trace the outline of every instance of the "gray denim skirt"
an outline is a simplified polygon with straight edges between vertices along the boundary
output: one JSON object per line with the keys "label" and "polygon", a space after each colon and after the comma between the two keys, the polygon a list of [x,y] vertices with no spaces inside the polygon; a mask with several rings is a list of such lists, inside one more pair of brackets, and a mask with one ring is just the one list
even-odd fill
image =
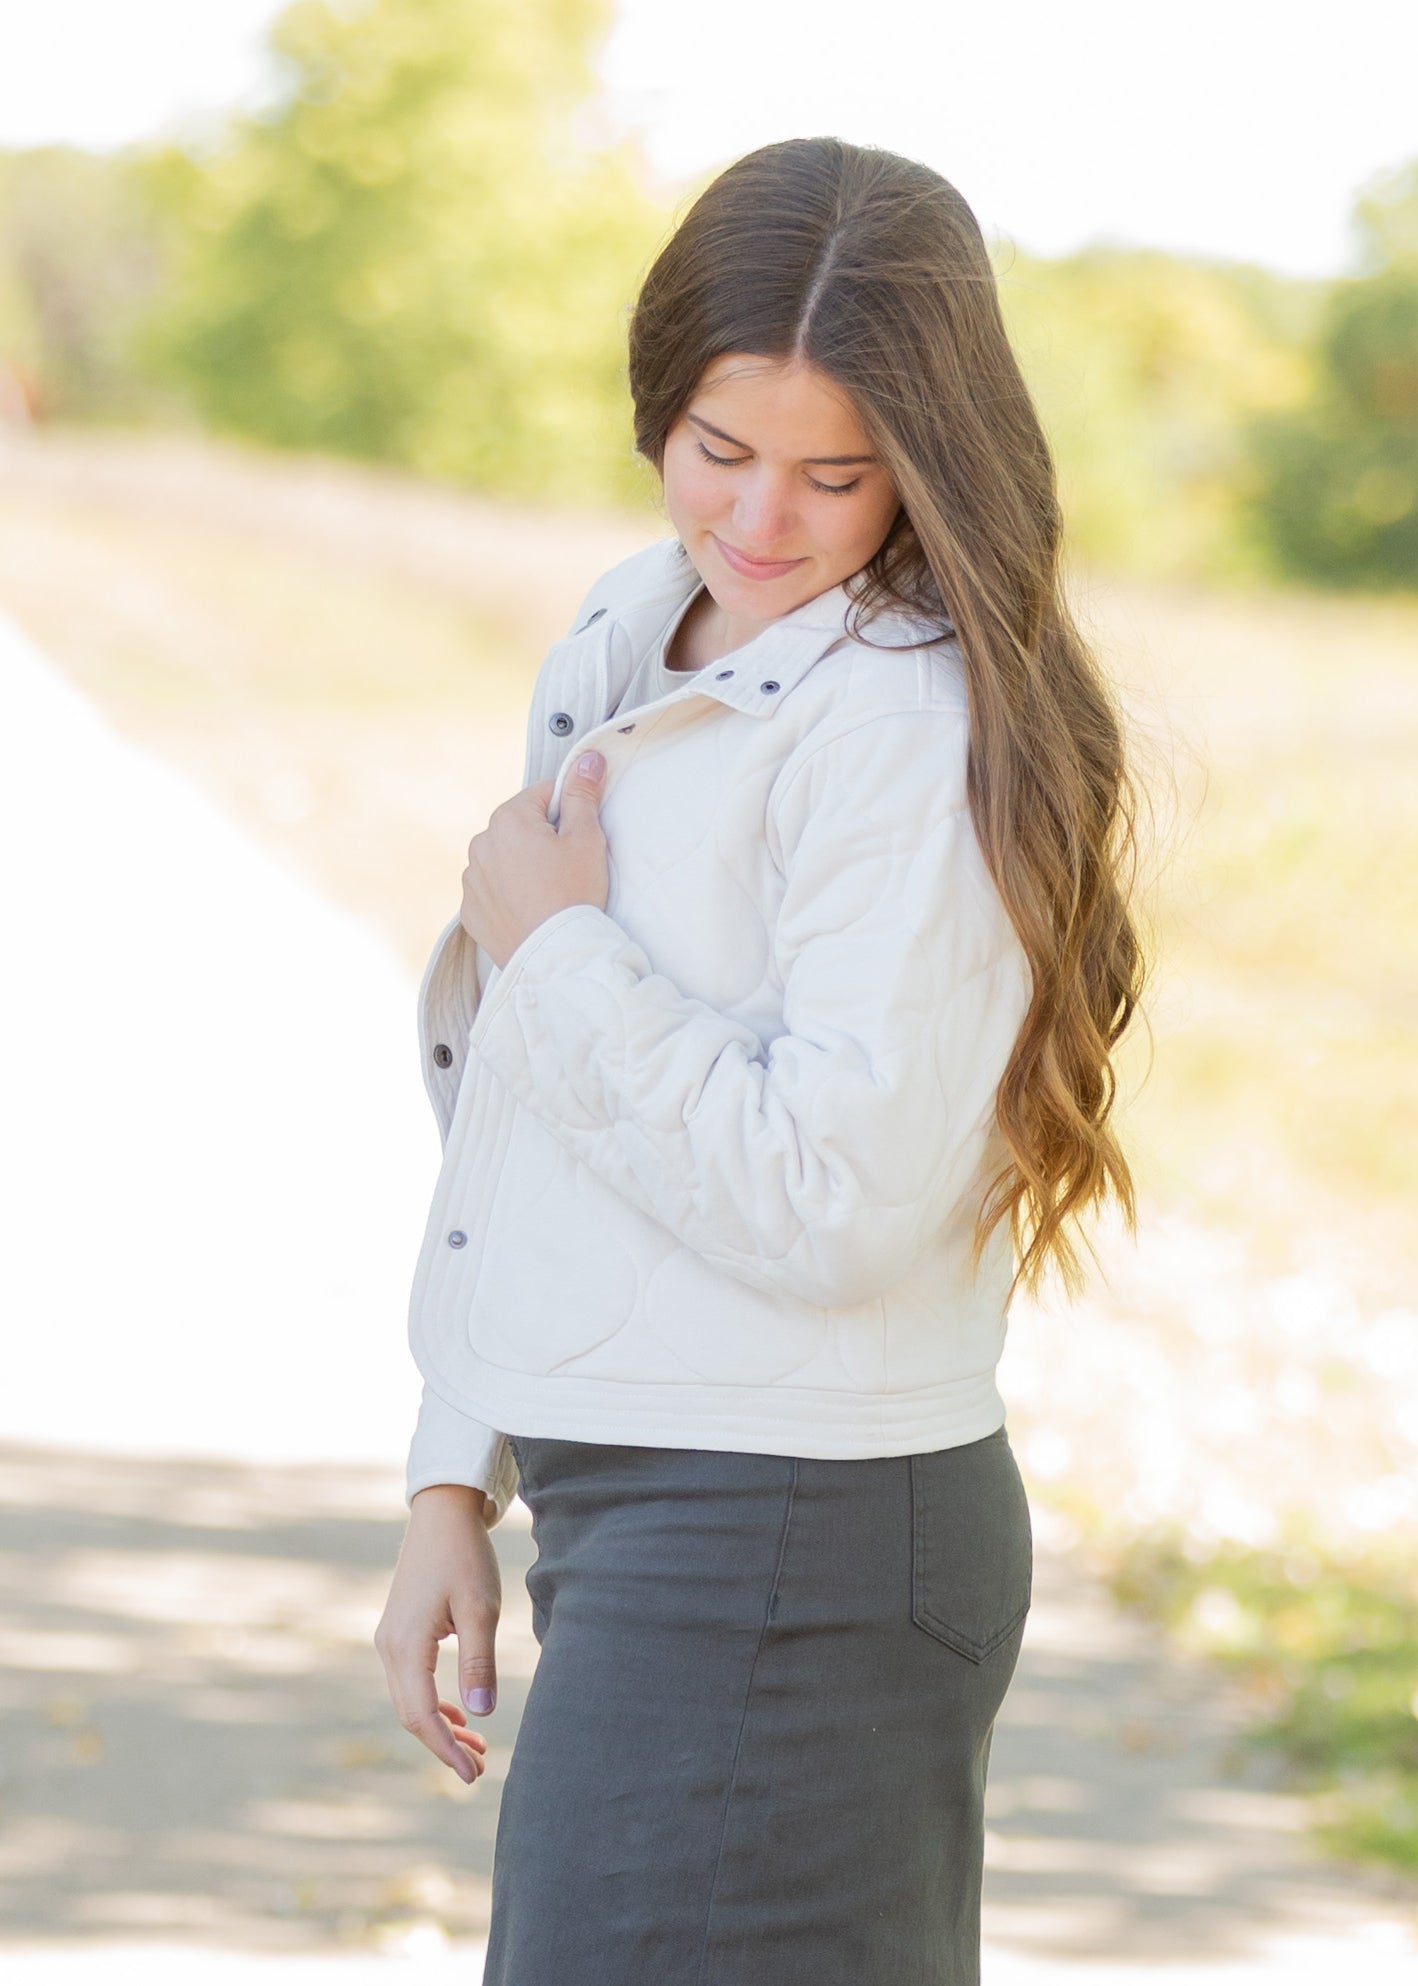
{"label": "gray denim skirt", "polygon": [[836,1460],[510,1436],[538,1554],[526,1577],[540,1654],[509,1764],[496,1831],[486,1986],[978,1986],[984,1795],[993,1724],[1017,1663],[1032,1591],[1032,1531],[1024,1486],[1004,1428],[966,1445],[898,1457]]}

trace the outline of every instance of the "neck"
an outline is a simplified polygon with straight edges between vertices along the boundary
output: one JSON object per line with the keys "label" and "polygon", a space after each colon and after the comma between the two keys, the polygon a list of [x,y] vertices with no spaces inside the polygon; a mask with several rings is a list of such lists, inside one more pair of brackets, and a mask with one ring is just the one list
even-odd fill
{"label": "neck", "polygon": [[771,625],[771,621],[728,615],[705,587],[701,604],[703,637],[711,659],[716,659],[748,643]]}

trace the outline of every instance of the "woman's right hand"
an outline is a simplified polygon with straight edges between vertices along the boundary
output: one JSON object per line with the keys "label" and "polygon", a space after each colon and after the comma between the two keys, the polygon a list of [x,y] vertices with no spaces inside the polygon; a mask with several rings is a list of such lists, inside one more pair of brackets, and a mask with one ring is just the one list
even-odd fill
{"label": "woman's right hand", "polygon": [[[401,1723],[467,1783],[473,1784],[485,1768],[486,1737],[464,1725],[464,1708],[478,1716],[494,1708],[496,1689],[495,1638],[501,1607],[500,1568],[484,1515],[491,1505],[481,1491],[460,1485],[436,1484],[416,1492],[387,1603],[372,1639],[384,1666],[390,1696]],[[461,1707],[438,1698],[435,1679],[439,1645],[450,1633],[458,1637]]]}

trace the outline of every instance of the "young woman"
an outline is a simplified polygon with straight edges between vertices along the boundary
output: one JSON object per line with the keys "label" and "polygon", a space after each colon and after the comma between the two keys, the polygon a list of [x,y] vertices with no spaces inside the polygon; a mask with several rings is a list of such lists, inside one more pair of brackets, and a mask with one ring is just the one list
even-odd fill
{"label": "young woman", "polygon": [[1130,796],[1113,705],[1059,594],[1060,523],[1050,454],[1002,327],[990,259],[969,206],[937,173],[891,153],[820,138],[769,145],[734,164],[696,202],[648,272],[629,331],[637,448],[659,473],[674,535],[605,574],[541,669],[532,699],[524,786],[471,842],[461,912],[440,937],[419,995],[424,1072],[446,1148],[413,1290],[409,1339],[426,1382],[408,1470],[409,1527],[376,1641],[402,1723],[468,1781],[485,1769],[486,1741],[434,1687],[439,1640],[456,1632],[466,1708],[492,1708],[500,1582],[490,1533],[520,1486],[538,1550],[528,1581],[540,1656],[507,1772],[496,1838],[487,1986],[964,1986],[977,1980],[985,1775],[994,1721],[1017,1662],[1032,1585],[1030,1517],[995,1381],[1010,1294],[1052,1265],[1074,1282],[1076,1218],[1113,1194],[1131,1217],[1131,1179],[1110,1127],[1113,1048],[1136,1008],[1142,967],[1123,880]]}

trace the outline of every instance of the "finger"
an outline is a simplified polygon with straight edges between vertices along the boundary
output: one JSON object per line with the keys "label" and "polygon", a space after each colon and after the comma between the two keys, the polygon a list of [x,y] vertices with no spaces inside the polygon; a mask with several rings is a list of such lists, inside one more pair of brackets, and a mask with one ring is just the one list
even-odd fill
{"label": "finger", "polygon": [[551,795],[555,785],[555,777],[549,777],[531,784],[519,792],[512,803],[520,812],[530,813],[543,823],[547,819]]}
{"label": "finger", "polygon": [[474,1741],[483,1734],[475,1732],[455,1733],[458,1741],[463,1747],[465,1757],[473,1764],[476,1772],[480,1774],[487,1769],[486,1744],[485,1739],[481,1750]]}
{"label": "finger", "polygon": [[495,1708],[497,1679],[496,1675],[495,1638],[498,1615],[488,1607],[461,1614],[454,1608],[454,1621],[459,1647],[458,1677],[462,1704],[474,1717],[488,1714]]}
{"label": "finger", "polygon": [[438,1650],[437,1637],[427,1636],[415,1643],[380,1649],[391,1699],[401,1724],[440,1760],[450,1766],[466,1783],[472,1783],[477,1772],[464,1747],[457,1742],[452,1727],[439,1710],[434,1675]]}
{"label": "finger", "polygon": [[599,813],[605,769],[604,756],[594,750],[580,755],[563,784],[557,832],[576,831],[590,825],[599,826]]}
{"label": "finger", "polygon": [[493,809],[491,819],[502,813],[515,814],[530,807],[539,807],[544,814],[545,805],[555,785],[554,775],[531,783],[505,799]]}
{"label": "finger", "polygon": [[427,1723],[414,1723],[406,1725],[426,1748],[447,1765],[466,1783],[473,1784],[481,1768],[481,1761],[471,1757],[466,1746],[459,1742],[459,1736],[441,1715],[433,1714]]}
{"label": "finger", "polygon": [[453,1734],[456,1740],[466,1743],[479,1751],[485,1751],[488,1741],[484,1733],[476,1728],[466,1726],[466,1716],[462,1709],[454,1703],[439,1699],[439,1709],[455,1726]]}

